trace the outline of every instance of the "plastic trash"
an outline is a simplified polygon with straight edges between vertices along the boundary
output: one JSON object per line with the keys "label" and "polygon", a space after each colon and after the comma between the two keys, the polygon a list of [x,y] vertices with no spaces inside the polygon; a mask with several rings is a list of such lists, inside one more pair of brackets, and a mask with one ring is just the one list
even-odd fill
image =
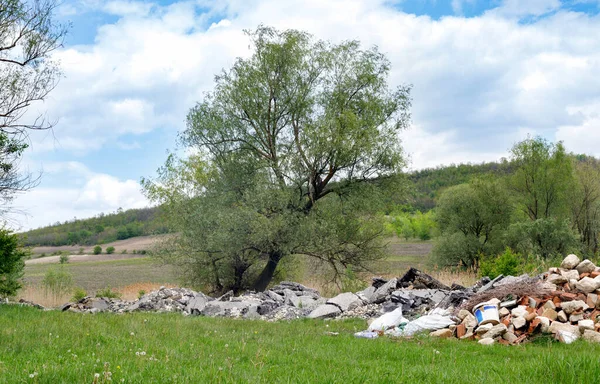
{"label": "plastic trash", "polygon": [[397,326],[402,323],[408,323],[409,321],[403,317],[402,312],[402,308],[400,307],[393,311],[385,314],[379,317],[372,322],[368,327],[368,331],[384,331]]}
{"label": "plastic trash", "polygon": [[370,331],[361,331],[356,333],[355,332],[354,336],[360,338],[374,339],[379,337],[379,336],[378,332]]}
{"label": "plastic trash", "polygon": [[437,314],[433,314],[431,315],[426,315],[408,323],[401,332],[397,332],[402,336],[412,336],[417,333],[424,331],[433,331],[446,328],[456,323],[448,316],[445,316]]}

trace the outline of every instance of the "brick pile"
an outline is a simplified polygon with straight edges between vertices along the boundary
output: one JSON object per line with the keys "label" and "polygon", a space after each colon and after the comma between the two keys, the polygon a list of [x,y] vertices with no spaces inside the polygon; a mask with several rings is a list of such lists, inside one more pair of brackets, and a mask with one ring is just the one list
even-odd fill
{"label": "brick pile", "polygon": [[559,268],[551,268],[541,276],[538,293],[530,292],[525,295],[512,295],[507,291],[508,285],[497,289],[499,294],[485,301],[489,304],[497,305],[500,321],[479,325],[471,309],[462,308],[458,310],[456,318],[457,324],[431,333],[432,336],[443,337],[454,337],[465,340],[474,340],[487,345],[497,343],[509,345],[516,345],[539,335],[547,334],[564,343],[570,343],[580,338],[593,342],[600,342],[600,269],[587,259],[582,261],[575,255],[569,255],[564,259]]}

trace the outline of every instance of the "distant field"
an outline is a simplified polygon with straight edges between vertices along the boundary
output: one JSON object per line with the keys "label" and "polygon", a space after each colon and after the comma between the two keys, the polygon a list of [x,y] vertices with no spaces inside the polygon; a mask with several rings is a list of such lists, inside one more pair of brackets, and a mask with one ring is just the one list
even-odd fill
{"label": "distant field", "polygon": [[[136,237],[124,240],[120,240],[110,243],[100,245],[104,252],[107,247],[111,246],[115,247],[115,253],[122,253],[125,249],[128,253],[132,253],[135,250],[139,251],[142,250],[149,250],[158,242],[171,235],[155,235],[151,236],[144,236]],[[77,254],[81,251],[85,254],[92,254],[94,246],[51,246],[33,247],[31,250],[35,257],[44,254],[48,256],[57,251],[68,252],[72,254]]]}

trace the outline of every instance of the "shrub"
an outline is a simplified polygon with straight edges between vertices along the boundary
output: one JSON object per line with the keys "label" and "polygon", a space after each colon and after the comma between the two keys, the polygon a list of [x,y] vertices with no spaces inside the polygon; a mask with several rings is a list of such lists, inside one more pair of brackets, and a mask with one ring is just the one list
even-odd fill
{"label": "shrub", "polygon": [[124,251],[123,249],[121,253],[123,254],[127,254],[127,249],[124,249]]}
{"label": "shrub", "polygon": [[121,298],[121,293],[111,290],[111,286],[109,286],[105,288],[97,291],[96,293],[96,297],[100,297],[112,299],[110,298]]}
{"label": "shrub", "polygon": [[19,247],[19,241],[17,236],[8,230],[0,229],[0,297],[14,296],[21,287],[20,278],[22,277],[24,268],[24,258],[28,253],[23,249]]}
{"label": "shrub", "polygon": [[61,254],[59,258],[59,263],[61,264],[65,264],[69,262],[69,255],[65,254]]}
{"label": "shrub", "polygon": [[98,245],[96,245],[93,249],[93,254],[96,255],[101,254],[102,251],[102,247]]}
{"label": "shrub", "polygon": [[106,248],[106,253],[109,254],[113,254],[115,252],[115,248],[112,246],[110,246]]}
{"label": "shrub", "polygon": [[78,302],[87,296],[87,292],[82,288],[80,287],[76,287],[73,292],[73,296],[71,299],[71,301],[76,302]]}
{"label": "shrub", "polygon": [[138,293],[138,299],[141,299],[146,293],[146,291],[142,289],[143,290],[139,290]]}
{"label": "shrub", "polygon": [[81,247],[80,246],[78,254],[81,255],[85,254],[84,253],[84,249],[85,248]]}
{"label": "shrub", "polygon": [[493,279],[501,274],[507,276],[511,275],[515,276],[523,272],[525,265],[526,265],[525,260],[520,254],[513,251],[507,247],[503,253],[491,259],[483,259],[480,264],[480,272],[481,276],[487,276]]}
{"label": "shrub", "polygon": [[42,281],[46,294],[46,295],[50,296],[59,297],[67,293],[71,290],[72,286],[72,275],[61,266],[60,268],[49,268],[46,272],[43,280]]}
{"label": "shrub", "polygon": [[141,250],[139,253],[143,255],[144,255],[148,252],[145,250]]}

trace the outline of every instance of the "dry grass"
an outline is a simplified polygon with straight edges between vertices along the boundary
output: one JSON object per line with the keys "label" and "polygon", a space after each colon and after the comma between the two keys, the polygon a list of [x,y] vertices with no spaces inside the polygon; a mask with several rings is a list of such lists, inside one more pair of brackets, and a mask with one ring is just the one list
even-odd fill
{"label": "dry grass", "polygon": [[158,290],[162,286],[172,288],[176,286],[168,283],[161,284],[152,282],[141,282],[128,285],[120,288],[117,288],[114,290],[122,294],[121,298],[124,300],[136,300],[140,296],[140,292],[143,291],[147,293]]}
{"label": "dry grass", "polygon": [[551,290],[548,288],[543,286],[543,282],[535,278],[523,279],[525,280],[505,284],[481,293],[476,294],[470,297],[468,301],[461,306],[461,309],[465,309],[471,312],[474,306],[483,302],[485,302],[494,298],[501,300],[510,299],[514,299],[525,296],[540,297],[550,294]]}
{"label": "dry grass", "polygon": [[23,299],[43,306],[48,308],[52,308],[60,306],[65,303],[69,302],[72,296],[72,292],[65,293],[61,295],[57,295],[50,293],[40,285],[36,284],[27,284],[23,289],[19,291],[18,299]]}

